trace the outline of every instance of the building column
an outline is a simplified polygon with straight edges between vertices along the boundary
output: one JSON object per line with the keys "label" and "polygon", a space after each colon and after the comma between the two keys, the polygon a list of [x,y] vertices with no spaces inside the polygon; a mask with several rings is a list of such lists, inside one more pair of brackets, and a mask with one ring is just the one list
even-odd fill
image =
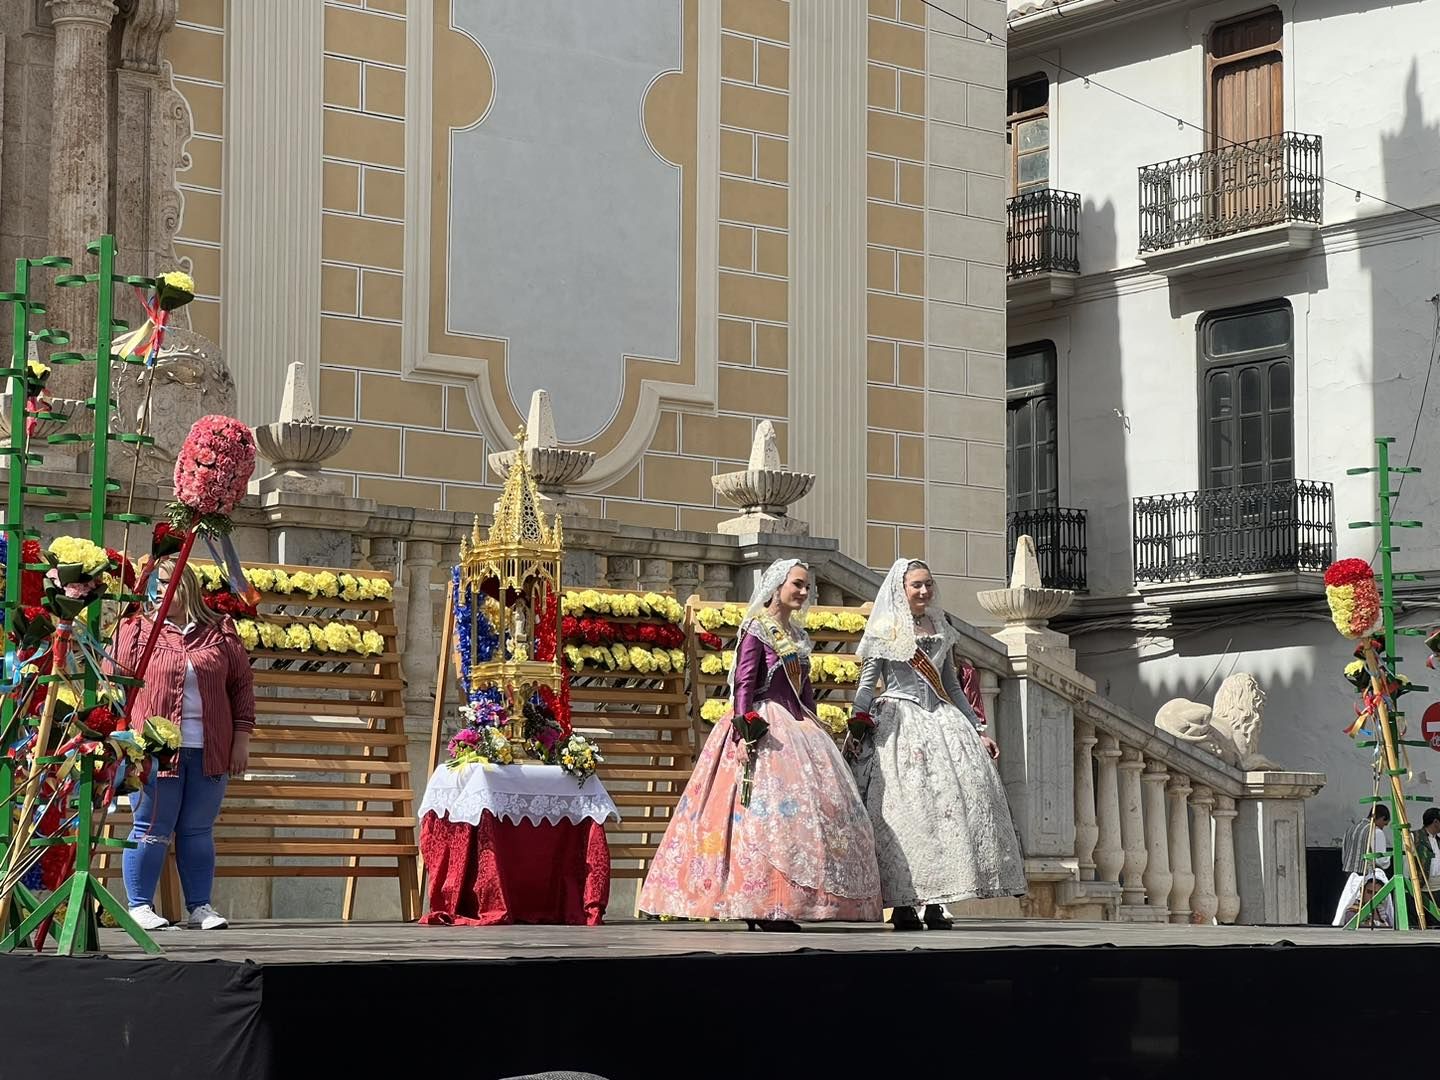
{"label": "building column", "polygon": [[[94,271],[93,258],[86,253],[86,245],[107,231],[109,190],[109,34],[117,10],[113,0],[48,0],[55,33],[49,197],[48,254],[71,258],[76,273]],[[47,324],[69,330],[72,340],[71,349],[94,350],[95,290],[90,288],[57,288],[51,291]],[[56,397],[87,398],[93,387],[94,369],[78,365],[61,367],[52,374],[49,391]]]}
{"label": "building column", "polygon": [[1141,776],[1145,763],[1140,751],[1128,746],[1122,748],[1122,760],[1119,765],[1119,782],[1121,838],[1123,853],[1122,878],[1122,904],[1129,906],[1141,906],[1145,904],[1145,889],[1143,877],[1147,864],[1147,848],[1145,840],[1141,784]]}
{"label": "building column", "polygon": [[1121,836],[1117,767],[1121,752],[1117,739],[1109,733],[1101,733],[1096,754],[1098,762],[1097,804],[1098,840],[1094,855],[1097,880],[1114,883],[1119,881],[1124,862],[1124,852]]}
{"label": "building column", "polygon": [[288,364],[305,360],[312,398],[318,398],[323,142],[323,3],[231,3],[227,5],[226,50],[225,191],[226,215],[222,270],[225,294],[221,312],[221,345],[231,358],[237,385],[239,418],[250,424],[269,423],[278,411]]}
{"label": "building column", "polygon": [[1144,789],[1144,831],[1148,858],[1143,879],[1148,903],[1166,913],[1173,882],[1169,861],[1168,814],[1166,799],[1166,786],[1169,776],[1162,762],[1153,759],[1147,763],[1145,772],[1141,778]]}
{"label": "building column", "polygon": [[428,541],[407,541],[404,550],[404,567],[408,596],[405,623],[406,637],[401,669],[406,682],[404,693],[408,724],[418,724],[423,718],[427,732],[433,709],[432,683],[437,667],[436,644],[431,582],[437,559],[437,545]]}

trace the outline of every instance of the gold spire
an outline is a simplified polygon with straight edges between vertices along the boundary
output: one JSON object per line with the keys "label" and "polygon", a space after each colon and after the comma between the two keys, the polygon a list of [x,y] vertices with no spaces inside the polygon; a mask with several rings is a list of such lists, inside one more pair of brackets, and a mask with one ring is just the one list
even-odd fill
{"label": "gold spire", "polygon": [[523,424],[516,434],[517,447],[499,500],[496,505],[495,516],[489,535],[490,545],[514,545],[544,548],[558,546],[559,539],[539,508],[539,492],[527,460],[526,449],[526,432]]}

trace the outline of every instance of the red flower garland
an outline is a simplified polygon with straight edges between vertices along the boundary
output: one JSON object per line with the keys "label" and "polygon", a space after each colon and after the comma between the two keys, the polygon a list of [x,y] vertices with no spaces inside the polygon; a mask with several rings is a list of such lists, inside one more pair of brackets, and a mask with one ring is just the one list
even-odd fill
{"label": "red flower garland", "polygon": [[670,623],[653,623],[627,624],[596,617],[577,618],[568,615],[562,622],[562,633],[566,641],[571,644],[608,645],[616,642],[639,643],[652,648],[658,647],[670,649],[683,647],[686,636],[682,628]]}
{"label": "red flower garland", "polygon": [[535,630],[535,660],[541,662],[552,662],[556,654],[556,618],[558,614],[558,596],[552,592],[546,602],[541,619]]}

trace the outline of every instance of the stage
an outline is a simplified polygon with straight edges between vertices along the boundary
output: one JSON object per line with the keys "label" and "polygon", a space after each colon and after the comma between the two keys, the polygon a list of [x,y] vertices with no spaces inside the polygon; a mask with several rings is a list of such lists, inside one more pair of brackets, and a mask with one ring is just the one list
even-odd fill
{"label": "stage", "polygon": [[[7,1029],[0,1060],[64,1076],[136,1070],[155,1075],[261,1078],[340,1073],[362,1077],[387,1071],[499,1078],[552,1069],[584,1070],[614,1080],[633,1077],[956,1075],[986,1066],[1025,1076],[1060,1067],[1070,1076],[1165,1076],[1220,1069],[1237,1076],[1284,1066],[1288,1075],[1373,1062],[1383,1031],[1421,1030],[1440,1016],[1428,996],[1440,954],[1440,934],[1334,930],[1320,927],[1268,928],[965,920],[950,931],[906,933],[852,924],[809,927],[799,934],[746,933],[742,925],[624,922],[602,927],[423,927],[402,924],[262,923],[216,932],[162,931],[163,957],[147,958],[115,932],[101,932],[109,958],[0,957],[0,1013]],[[62,1011],[85,1021],[84,1053],[22,1033],[44,1031]]]}

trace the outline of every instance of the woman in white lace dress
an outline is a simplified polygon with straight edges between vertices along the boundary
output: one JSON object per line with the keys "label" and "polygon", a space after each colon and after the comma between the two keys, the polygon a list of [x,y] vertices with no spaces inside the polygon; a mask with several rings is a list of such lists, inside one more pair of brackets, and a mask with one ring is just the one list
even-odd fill
{"label": "woman in white lace dress", "polygon": [[856,779],[873,823],[884,905],[893,908],[892,923],[902,931],[922,928],[916,906],[925,905],[924,925],[941,930],[951,926],[940,905],[969,899],[1023,895],[1025,884],[1021,852],[997,767],[998,749],[965,699],[952,654],[957,638],[947,619],[927,564],[903,558],[894,564],[881,588],[858,651],[863,663],[849,747]]}

